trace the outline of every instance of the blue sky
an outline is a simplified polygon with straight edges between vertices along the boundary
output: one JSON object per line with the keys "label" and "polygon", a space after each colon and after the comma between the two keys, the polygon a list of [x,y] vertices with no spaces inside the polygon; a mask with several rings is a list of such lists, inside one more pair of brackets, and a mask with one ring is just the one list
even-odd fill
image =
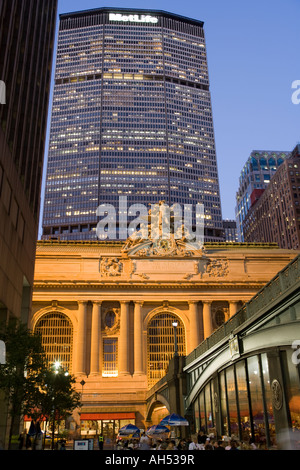
{"label": "blue sky", "polygon": [[251,151],[255,149],[264,150],[291,150],[300,140],[300,104],[296,105],[292,103],[292,82],[300,79],[299,36],[300,0],[198,0],[154,0],[148,2],[129,0],[124,1],[106,0],[104,4],[97,0],[58,0],[58,14],[62,13],[104,7],[114,7],[152,9],[163,10],[204,21],[212,101],[223,218],[234,218],[235,197],[240,172]]}

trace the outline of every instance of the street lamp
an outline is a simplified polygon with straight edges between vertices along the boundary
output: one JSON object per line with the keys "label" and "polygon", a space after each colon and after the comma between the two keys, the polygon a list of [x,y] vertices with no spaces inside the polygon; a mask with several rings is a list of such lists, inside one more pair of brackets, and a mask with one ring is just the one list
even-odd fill
{"label": "street lamp", "polygon": [[177,339],[177,329],[178,323],[177,321],[173,321],[172,323],[174,330],[174,356],[178,356],[178,352]]}
{"label": "street lamp", "polygon": [[61,366],[61,363],[59,361],[55,361],[54,364],[55,375],[56,373],[57,375]]}
{"label": "street lamp", "polygon": [[80,382],[80,384],[82,387],[81,399],[82,397],[83,399],[83,388],[86,382],[83,380]]}

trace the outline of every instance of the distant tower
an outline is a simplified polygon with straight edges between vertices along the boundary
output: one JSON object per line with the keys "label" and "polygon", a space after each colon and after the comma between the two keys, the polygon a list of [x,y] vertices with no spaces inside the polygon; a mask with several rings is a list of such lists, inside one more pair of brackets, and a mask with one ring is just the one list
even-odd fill
{"label": "distant tower", "polygon": [[253,150],[243,168],[239,180],[239,187],[236,196],[236,205],[235,212],[236,216],[237,232],[239,241],[244,241],[243,228],[243,221],[250,208],[261,195],[268,185],[272,176],[273,176],[277,169],[290,154],[288,151],[279,151]]}

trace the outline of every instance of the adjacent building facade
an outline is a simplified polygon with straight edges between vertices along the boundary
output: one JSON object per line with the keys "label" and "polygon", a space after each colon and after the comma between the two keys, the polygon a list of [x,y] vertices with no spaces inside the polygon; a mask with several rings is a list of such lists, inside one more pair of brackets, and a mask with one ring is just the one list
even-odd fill
{"label": "adjacent building facade", "polygon": [[131,422],[143,429],[150,423],[157,424],[162,416],[170,413],[167,394],[151,407],[151,414],[147,410],[147,399],[149,392],[165,375],[175,351],[175,333],[179,357],[183,357],[191,353],[220,326],[230,319],[255,293],[296,255],[289,250],[282,250],[271,244],[207,244],[198,251],[194,246],[171,237],[169,244],[162,240],[128,240],[125,244],[121,242],[65,241],[39,241],[37,249],[33,311],[30,324],[32,329],[41,333],[50,364],[57,361],[76,376],[78,390],[82,393],[83,406],[66,426],[75,433],[81,429],[81,435],[94,435],[102,431],[106,437],[113,437],[122,425]]}
{"label": "adjacent building facade", "polygon": [[120,196],[127,197],[127,208],[136,203],[148,205],[164,200],[168,205],[204,203],[205,217],[205,236],[207,241],[222,240],[222,220],[211,101],[203,22],[162,11],[100,8],[95,10],[64,14],[60,16],[57,56],[43,219],[43,239],[56,238],[74,240],[96,239],[97,207],[101,204],[111,204],[118,210]]}
{"label": "adjacent building facade", "polygon": [[287,158],[273,176],[264,192],[252,206],[248,212],[243,222],[244,232],[244,240],[247,242],[276,242],[281,248],[295,249],[299,249],[300,245],[300,145],[297,145],[291,153],[289,158]]}
{"label": "adjacent building facade", "polygon": [[239,187],[236,196],[236,206],[235,210],[238,238],[239,241],[245,241],[244,237],[243,226],[245,217],[252,206],[258,199],[267,187],[272,177],[283,162],[290,154],[290,152],[284,151],[275,151],[253,150],[243,168],[239,180]]}
{"label": "adjacent building facade", "polygon": [[56,19],[57,2],[40,1],[37,5],[33,0],[22,3],[21,9],[20,2],[3,0],[0,4],[0,60],[1,80],[5,83],[6,103],[0,105],[0,202],[1,218],[0,241],[0,302],[1,318],[6,319],[10,315],[27,321],[30,293],[32,289],[34,266],[35,246],[37,237],[43,164],[53,51]]}
{"label": "adjacent building facade", "polygon": [[[183,406],[183,413],[189,416],[195,430],[202,429],[208,434],[212,433],[216,436],[227,436],[246,443],[253,442],[259,449],[270,449],[274,448],[299,450],[300,416],[300,372],[299,365],[300,287],[300,259],[298,255],[229,320],[187,357],[183,369],[187,375],[187,390]],[[158,398],[163,394],[163,387],[156,391]]]}
{"label": "adjacent building facade", "polygon": [[[44,0],[20,2],[16,0],[1,0],[0,5],[0,76],[2,93],[0,107],[0,282],[0,322],[18,319],[27,324],[30,312],[33,285],[36,239],[37,239],[44,152],[53,49],[55,32],[57,2]],[[0,439],[4,441],[7,419],[6,406],[1,402],[0,425]]]}

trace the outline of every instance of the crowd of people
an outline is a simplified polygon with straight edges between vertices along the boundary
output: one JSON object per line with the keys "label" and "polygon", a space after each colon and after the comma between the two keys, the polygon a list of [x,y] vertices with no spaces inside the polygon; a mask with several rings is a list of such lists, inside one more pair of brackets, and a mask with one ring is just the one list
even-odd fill
{"label": "crowd of people", "polygon": [[175,450],[182,451],[209,450],[225,451],[232,450],[267,450],[265,443],[256,444],[252,441],[247,442],[243,442],[230,438],[216,439],[212,436],[207,436],[202,430],[189,438],[179,438],[152,436],[147,436],[144,432],[139,439],[123,439],[117,440],[115,447],[116,450],[160,450],[171,451]]}

